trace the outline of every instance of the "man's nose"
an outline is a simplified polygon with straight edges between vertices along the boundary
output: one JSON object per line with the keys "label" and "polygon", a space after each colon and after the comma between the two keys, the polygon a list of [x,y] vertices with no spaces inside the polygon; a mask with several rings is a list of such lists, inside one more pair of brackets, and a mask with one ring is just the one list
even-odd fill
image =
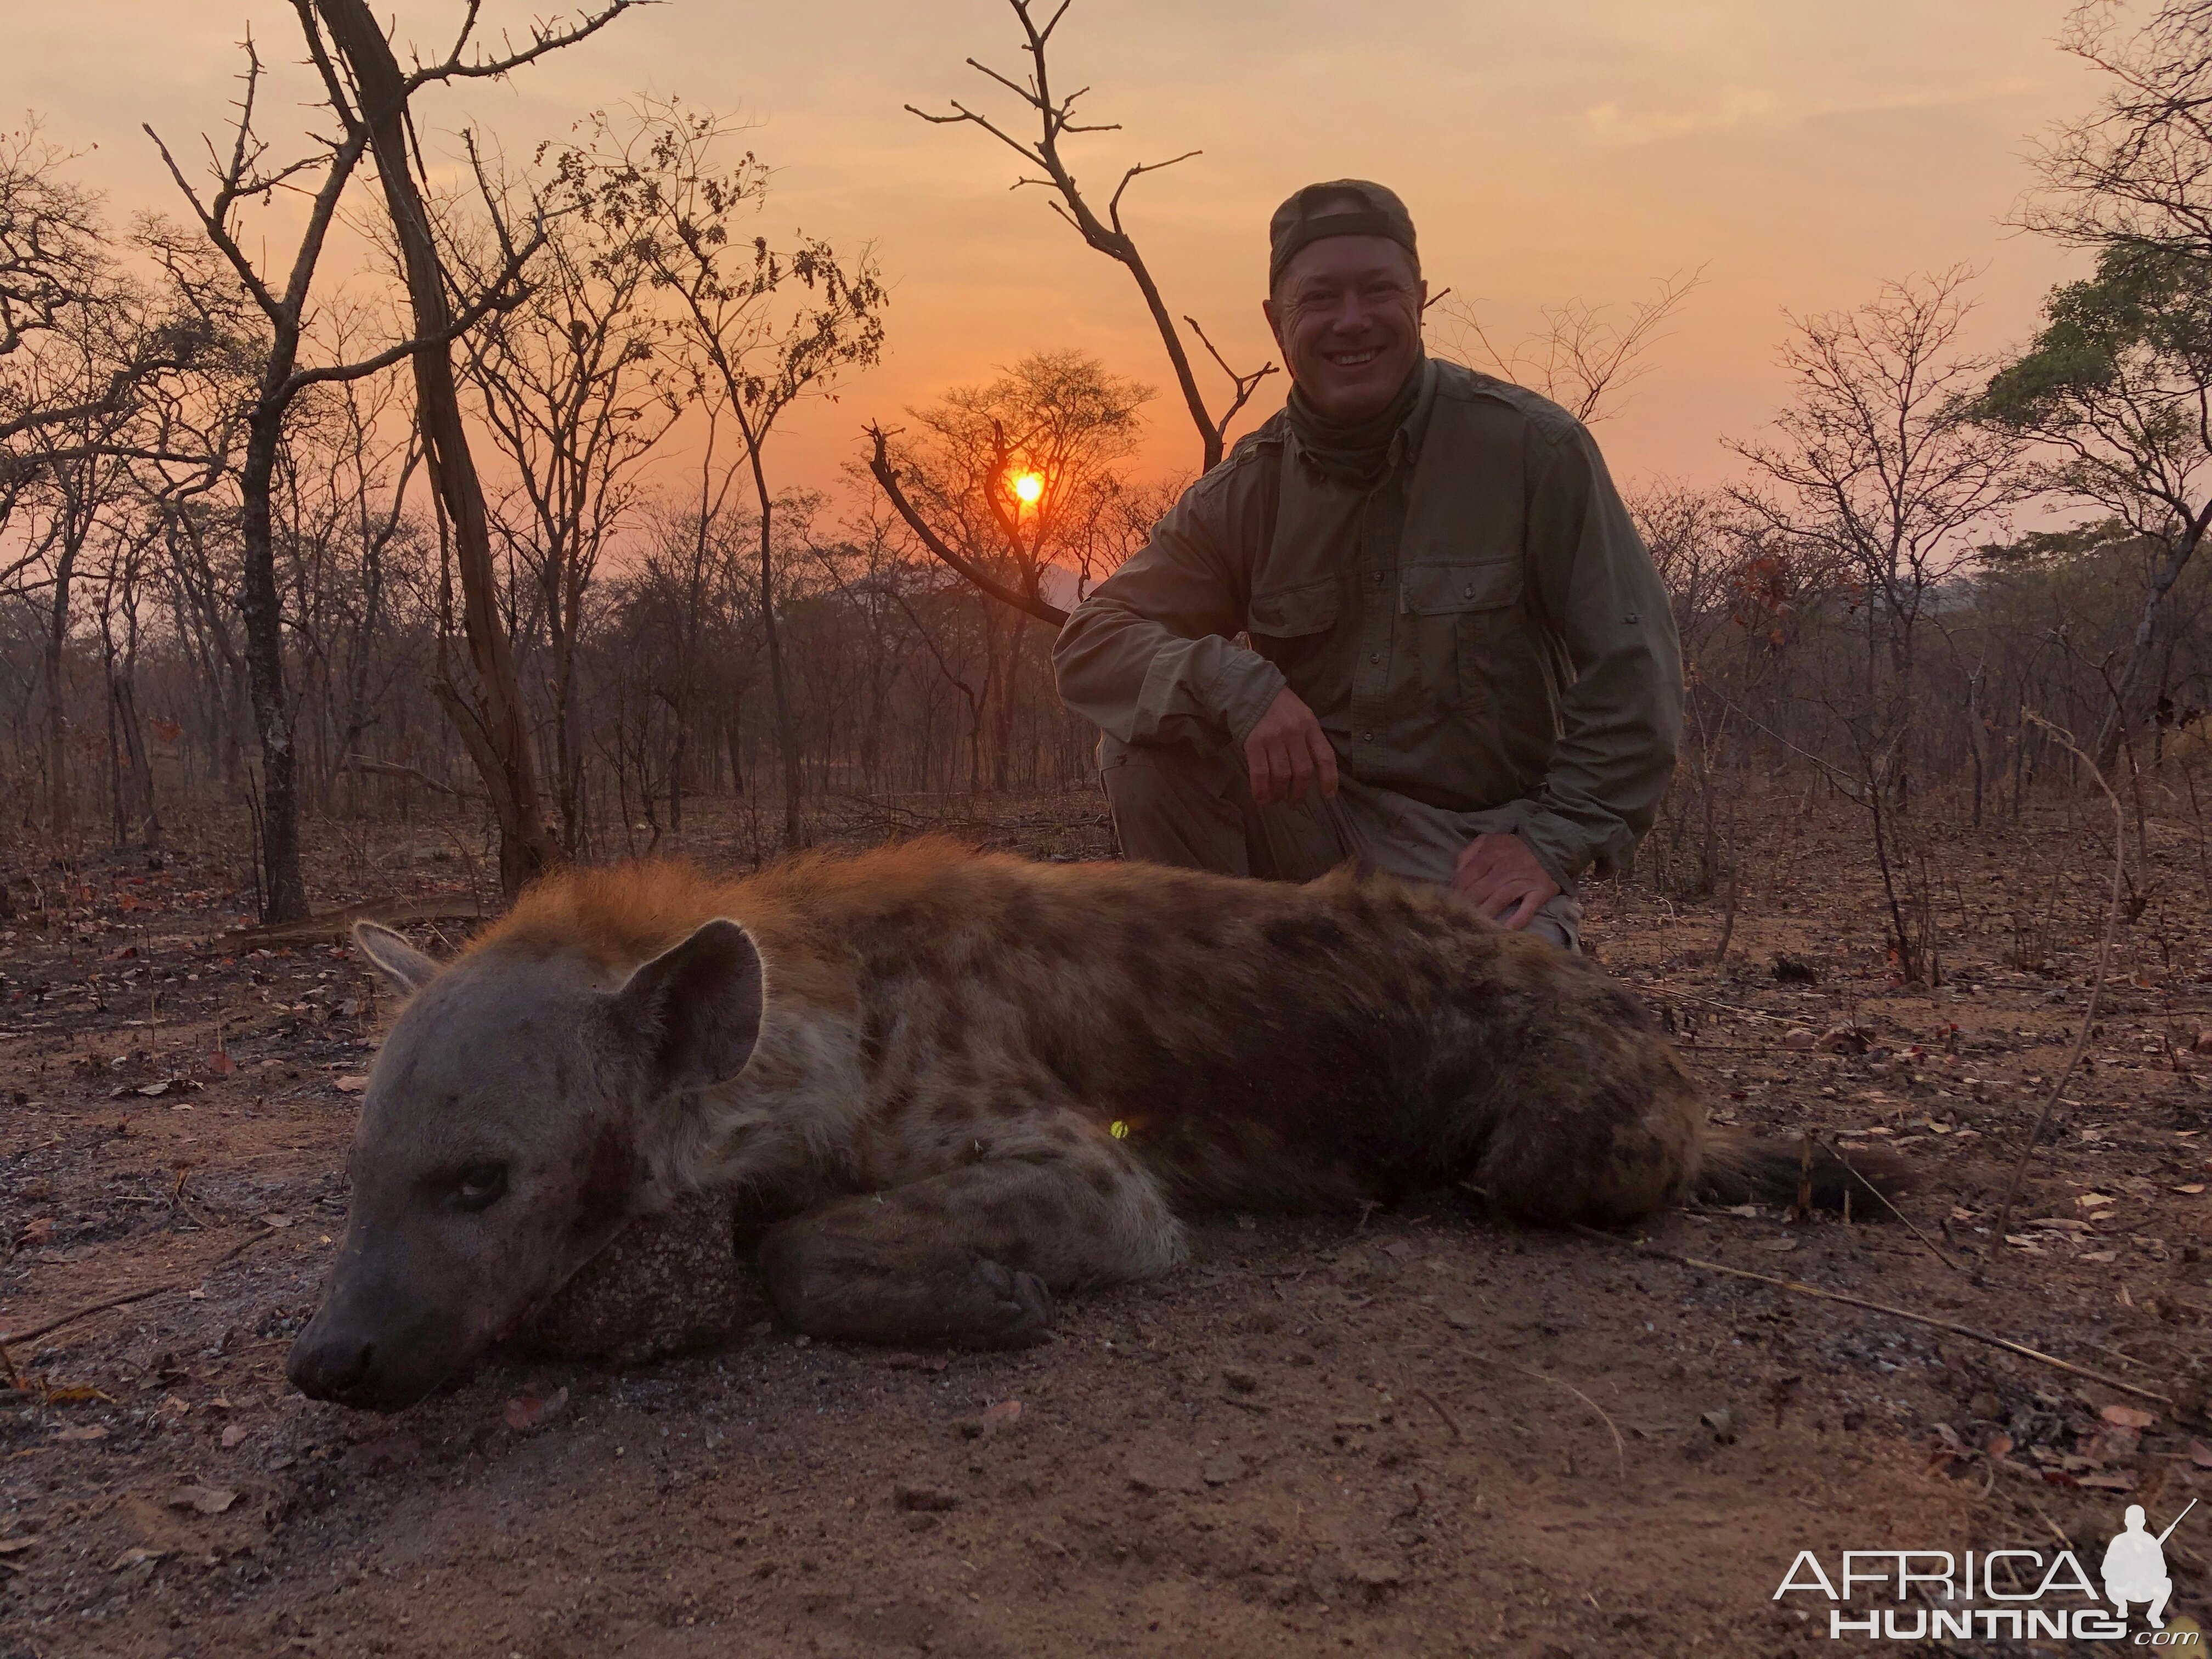
{"label": "man's nose", "polygon": [[1346,296],[1340,302],[1331,320],[1331,332],[1341,336],[1355,336],[1365,333],[1376,319],[1376,309],[1363,297],[1354,294]]}

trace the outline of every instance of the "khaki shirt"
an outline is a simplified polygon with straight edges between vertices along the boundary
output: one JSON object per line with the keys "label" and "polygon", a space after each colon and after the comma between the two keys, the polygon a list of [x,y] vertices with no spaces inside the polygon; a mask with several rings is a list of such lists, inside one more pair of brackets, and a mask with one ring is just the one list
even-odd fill
{"label": "khaki shirt", "polygon": [[1077,606],[1054,647],[1059,686],[1066,704],[1124,743],[1242,742],[1285,684],[1314,710],[1345,769],[1362,781],[1455,812],[1505,809],[1546,866],[1564,882],[1589,868],[1626,870],[1670,778],[1681,727],[1682,669],[1668,594],[1585,428],[1541,396],[1434,358],[1381,482],[1367,489],[1322,477],[1280,414],[1241,441],[1224,463],[1188,488],[1140,550]]}

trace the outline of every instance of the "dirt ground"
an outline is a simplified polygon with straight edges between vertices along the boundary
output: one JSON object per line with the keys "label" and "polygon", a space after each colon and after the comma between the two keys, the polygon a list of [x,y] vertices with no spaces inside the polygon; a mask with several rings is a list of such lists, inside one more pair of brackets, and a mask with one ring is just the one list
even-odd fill
{"label": "dirt ground", "polygon": [[[170,850],[58,866],[14,851],[0,944],[0,1313],[18,1388],[0,1394],[0,1656],[271,1656],[1164,1655],[1789,1655],[1838,1651],[1820,1596],[1774,1595],[1799,1552],[1889,1549],[2076,1548],[2093,1574],[2126,1502],[2144,1504],[2154,1531],[2212,1486],[2212,1429],[2197,1419],[2212,1272],[2204,1257],[2212,1166],[2212,957],[2196,843],[2152,825],[2151,902],[2128,930],[2088,1054],[1984,1284],[1964,1270],[1989,1243],[1998,1192],[2083,1012],[2106,854],[2063,811],[1954,838],[1941,860],[1943,988],[1893,985],[1856,826],[1776,805],[1745,879],[1728,964],[1711,964],[1723,905],[1674,903],[1632,884],[1592,890],[1590,939],[1604,962],[1663,1010],[1724,1121],[1893,1146],[1923,1176],[1904,1224],[1707,1209],[1666,1217],[1641,1234],[1677,1253],[1912,1309],[2173,1397],[2158,1404],[1942,1329],[1632,1253],[1625,1242],[1505,1228],[1453,1194],[1360,1218],[1222,1217],[1199,1228],[1193,1264],[1166,1280],[1067,1302],[1054,1342],[1017,1355],[928,1357],[807,1343],[760,1322],[740,1346],[629,1371],[544,1363],[506,1364],[396,1417],[357,1416],[291,1394],[281,1362],[314,1303],[347,1204],[343,1159],[381,1011],[361,966],[328,942],[244,942],[236,826],[211,826]],[[421,825],[319,838],[317,907],[395,898],[460,910],[471,876],[443,828]],[[1109,843],[1095,798],[996,805],[982,821],[924,802],[855,815],[848,840],[933,822],[1039,856],[1100,856]],[[2167,1541],[2178,1612],[2212,1613],[2210,1504]],[[2027,1651],[2033,1645],[1897,1642],[1890,1652]],[[432,949],[468,926],[451,919],[410,929]],[[690,845],[710,865],[733,855],[710,831]]]}

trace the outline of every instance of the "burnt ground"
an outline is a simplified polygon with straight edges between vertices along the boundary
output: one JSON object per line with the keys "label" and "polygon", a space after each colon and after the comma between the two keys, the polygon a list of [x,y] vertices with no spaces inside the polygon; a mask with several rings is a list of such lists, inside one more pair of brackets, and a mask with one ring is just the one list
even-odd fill
{"label": "burnt ground", "polygon": [[[806,1343],[759,1323],[739,1346],[635,1370],[516,1363],[396,1417],[360,1417],[292,1395],[280,1368],[330,1260],[347,1200],[343,1158],[380,1012],[365,974],[327,942],[243,940],[235,826],[210,826],[167,852],[11,867],[0,963],[0,1324],[17,1334],[131,1292],[155,1292],[8,1344],[19,1388],[0,1394],[0,1656],[353,1656],[1266,1654],[1753,1655],[1836,1652],[1818,1596],[1772,1597],[1798,1550],[2056,1548],[2063,1535],[2094,1571],[2125,1502],[2147,1504],[2154,1530],[2212,1482],[2212,1429],[2194,1418],[2212,1287],[2207,1250],[2212,982],[2199,848],[2185,826],[2160,829],[2088,1052],[1984,1285],[1957,1267],[1988,1245],[1998,1190],[2081,1016],[2104,879],[2095,839],[2055,809],[2026,825],[1959,832],[1937,861],[1945,986],[1896,986],[1855,823],[1776,817],[1750,856],[1728,966],[1711,963],[1723,908],[1606,886],[1590,894],[1595,947],[1670,1018],[1724,1120],[1894,1146],[1924,1182],[1905,1207],[1921,1228],[1711,1209],[1664,1217],[1646,1235],[1678,1253],[1914,1309],[2172,1396],[2164,1405],[1929,1327],[1658,1259],[1590,1237],[1515,1231],[1449,1194],[1363,1218],[1224,1217],[1199,1229],[1194,1261],[1169,1279],[1069,1302],[1053,1343],[1015,1356],[913,1356]],[[418,826],[326,837],[317,906],[395,896],[449,910],[471,885],[450,834]],[[1006,804],[950,827],[1037,855],[1097,856],[1107,845],[1093,799]],[[2199,1510],[2167,1543],[2179,1612],[2212,1613],[2212,1517]],[[850,825],[855,841],[940,816],[925,802]],[[710,864],[735,856],[709,833],[691,845]]]}

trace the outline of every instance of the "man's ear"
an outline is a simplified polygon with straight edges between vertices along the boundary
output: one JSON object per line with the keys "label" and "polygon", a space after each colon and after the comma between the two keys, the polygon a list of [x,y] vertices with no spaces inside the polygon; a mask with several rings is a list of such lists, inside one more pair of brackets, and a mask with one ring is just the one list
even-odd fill
{"label": "man's ear", "polygon": [[351,933],[355,945],[368,960],[386,987],[402,997],[413,994],[438,973],[440,965],[393,930],[372,921],[362,921],[354,923]]}
{"label": "man's ear", "polygon": [[641,1046],[654,1079],[665,1089],[696,1088],[733,1079],[743,1070],[757,1042],[764,1001],[763,970],[759,953],[744,929],[733,921],[720,919],[702,924],[689,938],[637,969],[612,998],[616,1024]]}

